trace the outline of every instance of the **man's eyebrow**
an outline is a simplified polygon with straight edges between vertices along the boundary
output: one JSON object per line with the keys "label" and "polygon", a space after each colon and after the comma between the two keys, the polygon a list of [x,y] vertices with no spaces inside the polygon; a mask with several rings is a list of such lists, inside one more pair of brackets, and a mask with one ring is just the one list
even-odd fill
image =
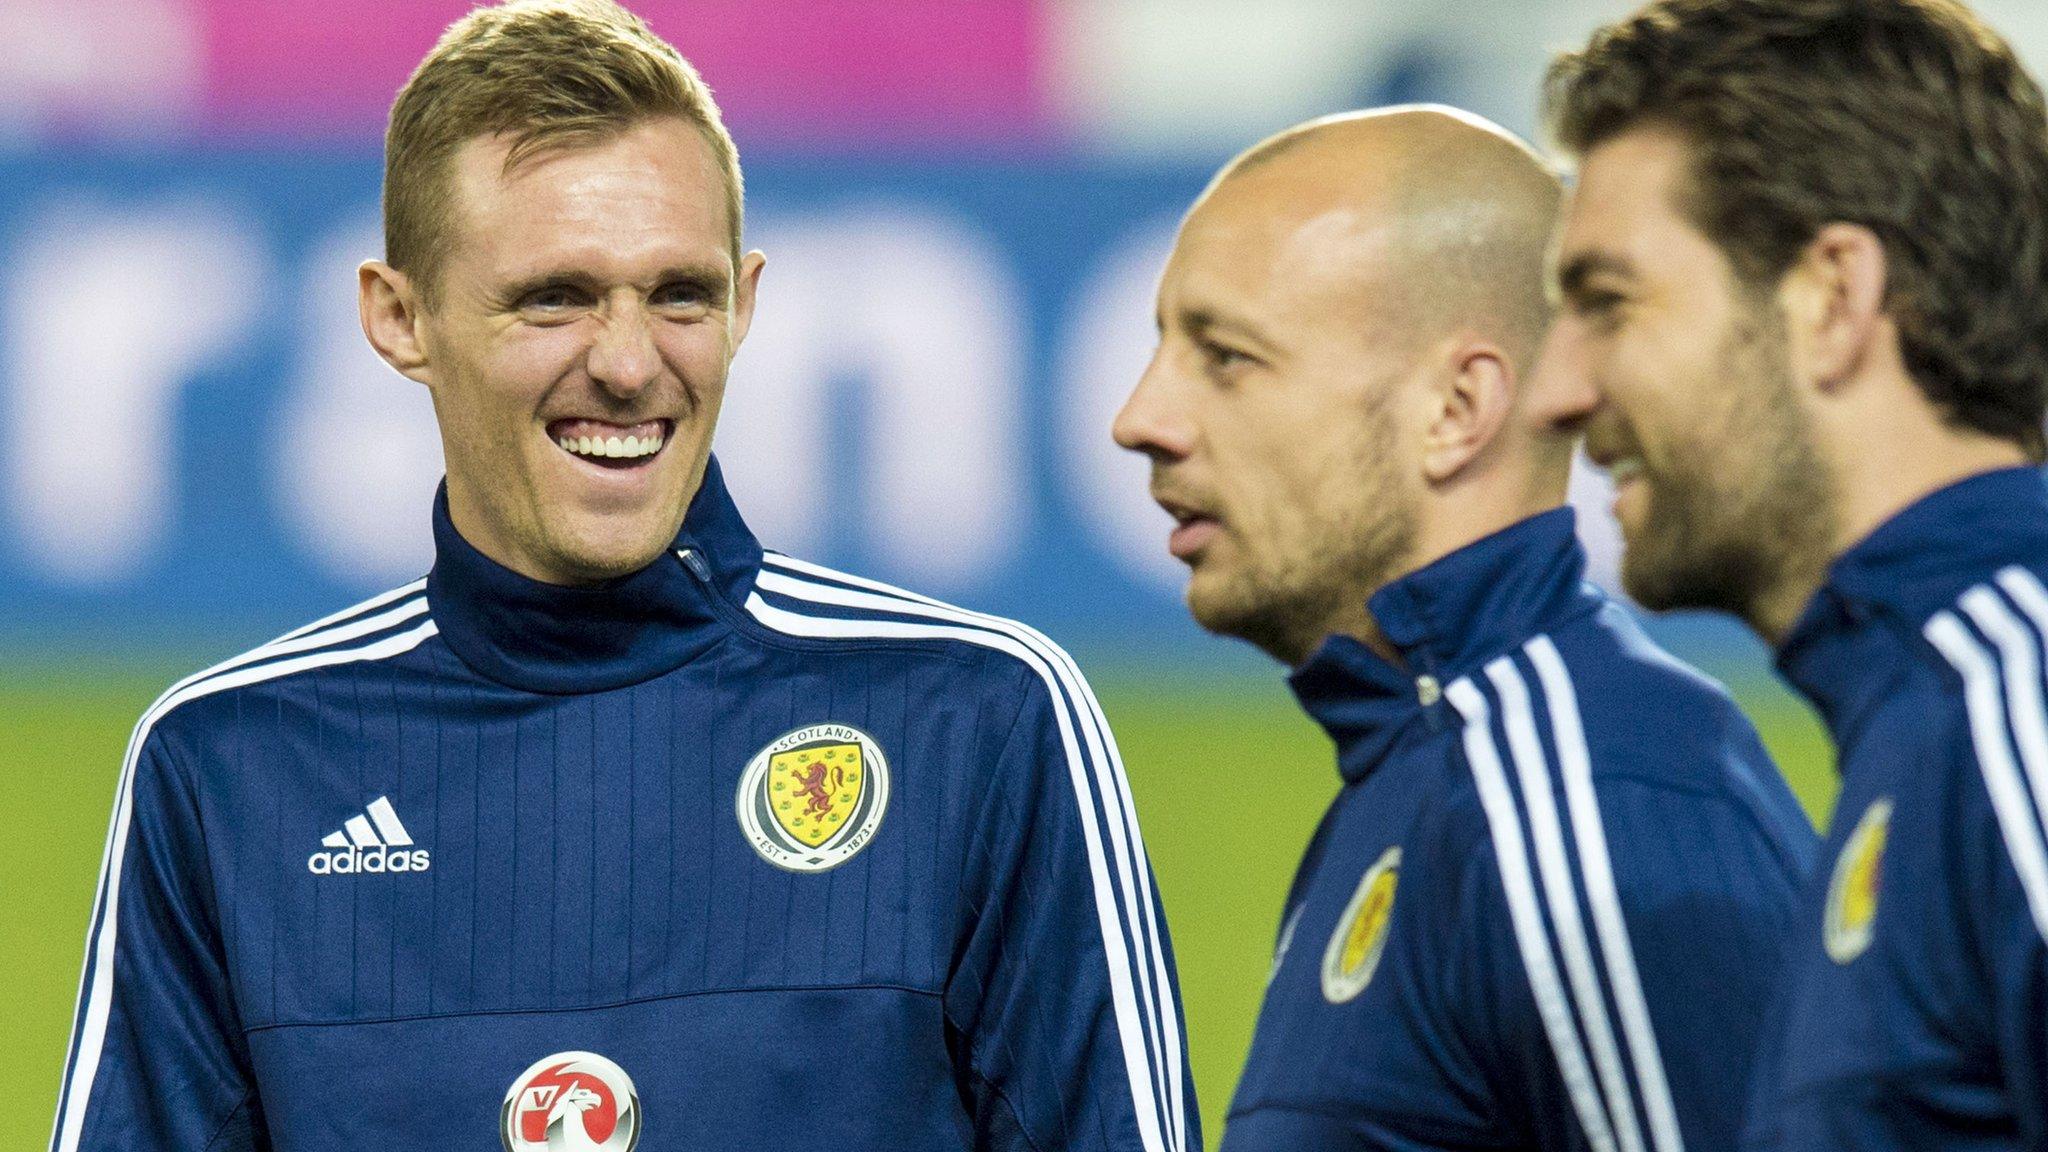
{"label": "man's eyebrow", "polygon": [[1634,265],[1625,259],[1608,252],[1596,250],[1575,254],[1562,264],[1557,275],[1557,282],[1560,293],[1567,298],[1584,295],[1589,280],[1603,275],[1632,280],[1634,273]]}
{"label": "man's eyebrow", "polygon": [[1207,341],[1220,337],[1256,355],[1269,358],[1277,358],[1288,354],[1285,344],[1271,336],[1256,321],[1225,314],[1208,305],[1194,305],[1154,313],[1162,338],[1169,328],[1186,334],[1198,341]]}
{"label": "man's eyebrow", "polygon": [[[596,295],[602,294],[607,286],[605,281],[587,271],[562,268],[542,270],[522,276],[508,283],[500,293],[503,298],[516,301],[536,291],[554,288],[570,288]],[[726,269],[714,264],[668,266],[654,275],[649,288],[678,284],[688,285],[703,290],[707,295],[723,297],[730,288],[731,278]]]}
{"label": "man's eyebrow", "polygon": [[1260,333],[1251,323],[1226,316],[1208,307],[1195,307],[1181,310],[1176,318],[1180,326],[1199,336],[1215,333],[1233,334],[1255,341],[1263,340]]}
{"label": "man's eyebrow", "polygon": [[674,266],[663,269],[655,278],[655,286],[675,284],[684,284],[702,288],[715,295],[724,295],[731,285],[731,273],[723,264],[693,264]]}

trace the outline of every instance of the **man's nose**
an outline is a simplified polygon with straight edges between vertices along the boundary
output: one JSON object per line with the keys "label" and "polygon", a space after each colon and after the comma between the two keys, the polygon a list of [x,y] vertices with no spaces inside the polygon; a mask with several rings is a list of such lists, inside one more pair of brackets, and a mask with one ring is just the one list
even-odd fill
{"label": "man's nose", "polygon": [[1569,317],[1560,317],[1546,336],[1532,369],[1526,394],[1530,416],[1539,426],[1562,431],[1577,430],[1599,406],[1602,399],[1594,381],[1582,334],[1577,323]]}
{"label": "man's nose", "polygon": [[662,359],[654,338],[654,322],[641,300],[611,300],[598,316],[598,331],[587,355],[586,367],[593,380],[608,391],[622,398],[635,396],[653,382],[662,370]]}
{"label": "man's nose", "polygon": [[1176,405],[1173,389],[1162,365],[1162,356],[1156,354],[1113,420],[1111,433],[1118,446],[1157,458],[1179,459],[1191,454],[1194,438],[1193,424]]}

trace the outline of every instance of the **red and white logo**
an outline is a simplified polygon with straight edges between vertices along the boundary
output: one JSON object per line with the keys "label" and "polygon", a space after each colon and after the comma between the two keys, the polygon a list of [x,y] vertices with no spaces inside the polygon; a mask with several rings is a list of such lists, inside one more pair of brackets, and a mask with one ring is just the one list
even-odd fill
{"label": "red and white logo", "polygon": [[637,1143],[640,1127],[640,1105],[631,1079],[617,1064],[595,1052],[572,1051],[551,1055],[531,1065],[509,1088],[501,1111],[501,1133],[506,1152],[631,1152]]}

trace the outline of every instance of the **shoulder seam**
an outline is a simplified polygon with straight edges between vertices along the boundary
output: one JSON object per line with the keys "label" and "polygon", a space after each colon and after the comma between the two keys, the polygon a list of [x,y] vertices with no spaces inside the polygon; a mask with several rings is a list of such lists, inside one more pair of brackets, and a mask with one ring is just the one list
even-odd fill
{"label": "shoulder seam", "polygon": [[372,598],[280,636],[185,677],[160,694],[144,713],[153,712],[167,699],[205,681],[276,658],[306,653],[354,640],[388,629],[420,616],[431,618],[431,607],[424,595],[424,579]]}
{"label": "shoulder seam", "polygon": [[[970,609],[875,580],[851,574],[771,551],[764,553],[763,571],[757,576],[753,587],[794,599],[833,604],[819,594],[844,593],[862,600],[881,598],[896,602],[885,608],[847,602],[841,605],[929,618],[932,611],[958,617],[976,627],[992,631],[1013,630],[1070,665],[1072,661],[1065,649],[1030,625],[1016,619]],[[751,613],[753,598],[750,594],[748,607]]]}

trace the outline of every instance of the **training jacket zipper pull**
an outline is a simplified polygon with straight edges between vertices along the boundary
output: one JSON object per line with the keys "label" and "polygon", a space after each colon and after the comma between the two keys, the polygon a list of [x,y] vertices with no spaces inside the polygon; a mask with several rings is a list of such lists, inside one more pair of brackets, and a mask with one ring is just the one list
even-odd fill
{"label": "training jacket zipper pull", "polygon": [[700,554],[693,548],[678,549],[677,554],[685,566],[696,579],[708,586],[712,583],[708,566]]}

